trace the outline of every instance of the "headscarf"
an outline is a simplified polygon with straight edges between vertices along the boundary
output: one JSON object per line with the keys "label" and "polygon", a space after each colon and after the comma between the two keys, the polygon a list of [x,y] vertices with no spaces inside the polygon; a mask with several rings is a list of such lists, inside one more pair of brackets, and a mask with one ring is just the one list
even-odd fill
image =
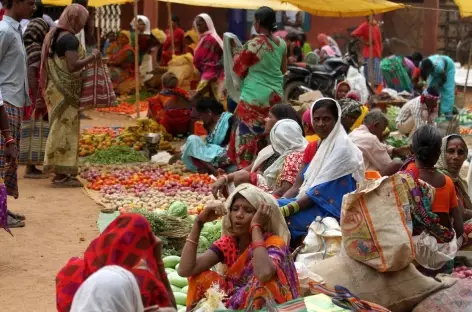
{"label": "headscarf", "polygon": [[[442,139],[442,143],[441,154],[436,166],[441,172],[450,177],[453,181],[456,187],[459,187],[463,200],[464,209],[472,210],[472,203],[470,198],[468,194],[468,186],[466,181],[458,174],[457,176],[452,174],[449,170],[447,163],[447,157],[446,159],[447,149],[447,145],[450,139],[458,138],[462,140],[467,149],[467,145],[462,137],[458,134],[454,134],[446,136]],[[466,152],[468,153],[468,149]]]}
{"label": "headscarf", "polygon": [[255,29],[254,24],[251,28],[251,29],[250,33],[251,37],[259,35]]}
{"label": "headscarf", "polygon": [[[204,13],[201,14],[197,16],[197,18],[199,17],[203,19],[204,20],[206,24],[208,29],[205,33],[201,34],[198,35],[200,35],[200,39],[198,44],[195,50],[199,50],[198,49],[204,40],[205,36],[212,36],[217,42],[223,51],[223,42],[222,40],[217,33],[213,22],[211,18],[208,14]],[[194,22],[196,29],[196,18]]]}
{"label": "headscarf", "polygon": [[152,37],[153,36],[160,44],[164,44],[167,39],[167,36],[164,31],[161,30],[157,28],[155,28],[151,30]]}
{"label": "headscarf", "polygon": [[119,33],[119,35],[123,35],[127,37],[129,41],[129,45],[131,42],[131,32],[126,30],[121,30]]}
{"label": "headscarf", "polygon": [[119,266],[111,265],[102,268],[90,276],[79,288],[74,297],[70,312],[110,311],[117,312],[143,312],[144,308],[140,293],[139,287],[135,277],[131,272]]}
{"label": "headscarf", "polygon": [[193,29],[192,29],[188,31],[187,31],[184,36],[184,37],[188,37],[192,39],[193,43],[197,44],[199,41],[199,35],[197,31]]}
{"label": "headscarf", "polygon": [[336,124],[327,138],[322,141],[313,159],[310,163],[304,175],[304,181],[299,193],[299,197],[303,195],[310,189],[315,186],[331,181],[335,180],[347,175],[352,174],[353,178],[358,182],[362,182],[364,178],[365,166],[364,168],[363,154],[351,140],[345,131],[341,123],[342,110],[338,102],[330,98],[321,98],[314,102],[310,110],[312,112],[311,119],[313,119],[313,109],[319,101],[328,100],[335,102],[338,110],[338,119]]}
{"label": "headscarf", "polygon": [[29,23],[27,27],[23,36],[23,39],[26,50],[27,58],[27,63],[28,67],[32,65],[38,64],[39,65],[41,61],[41,56],[42,46],[45,38],[49,30],[49,25],[44,19],[40,18],[33,18]]}
{"label": "headscarf", "polygon": [[263,176],[269,186],[274,187],[278,177],[283,167],[286,157],[292,153],[304,151],[308,143],[306,139],[304,138],[302,130],[297,122],[291,119],[283,119],[276,122],[270,133],[270,140],[273,150],[280,155],[274,163],[263,172]]}
{"label": "headscarf", "polygon": [[339,105],[341,106],[342,112],[342,118],[355,115],[359,116],[363,113],[361,108],[362,104],[355,100],[346,97],[346,98],[339,100]]}
{"label": "headscarf", "polygon": [[303,115],[303,122],[306,124],[313,130],[313,124],[311,114],[312,114],[310,110],[311,109],[309,109],[305,111]]}
{"label": "headscarf", "polygon": [[350,84],[346,81],[342,81],[339,83],[338,84],[336,88],[336,92],[335,97],[336,95],[336,100],[341,100],[337,98],[337,94],[339,89],[343,86],[347,86],[349,89],[350,92],[351,88]]}
{"label": "headscarf", "polygon": [[320,43],[321,47],[326,46],[324,45],[329,45],[329,40],[327,35],[323,33],[319,33],[321,34],[318,34],[317,38],[319,43]]}
{"label": "headscarf", "polygon": [[271,195],[265,192],[259,188],[249,183],[243,183],[238,186],[229,196],[225,203],[225,206],[228,213],[222,218],[222,232],[221,236],[234,235],[232,231],[232,226],[229,213],[235,197],[238,194],[242,195],[257,211],[263,203],[269,204],[272,210],[269,223],[264,227],[264,231],[278,236],[288,244],[290,240],[290,233],[284,218],[279,208],[277,200]]}
{"label": "headscarf", "polygon": [[50,29],[44,40],[43,47],[42,45],[41,60],[40,86],[43,90],[47,87],[48,77],[48,60],[50,56],[51,52],[51,47],[55,36],[57,32],[61,30],[65,30],[75,35],[79,33],[85,26],[88,19],[89,13],[86,8],[79,4],[69,4],[64,10],[57,22],[57,26]]}
{"label": "headscarf", "polygon": [[[145,28],[143,33],[141,34],[147,35],[151,35],[151,24],[149,20],[146,16],[142,15],[137,15],[137,17],[138,21],[142,21],[145,25]],[[133,28],[136,32],[137,30],[137,25],[135,25],[135,20],[133,19],[131,23],[130,23]]]}
{"label": "headscarf", "polygon": [[154,254],[154,249],[157,244],[149,223],[141,214],[125,213],[119,216],[95,239],[89,245],[82,258],[75,257],[70,259],[66,265],[60,270],[56,278],[57,309],[59,312],[70,311],[74,296],[81,285],[93,274],[105,266],[117,265],[131,272],[138,282],[144,307],[156,305],[163,307],[170,306],[168,294],[163,282],[159,278],[158,264]]}
{"label": "headscarf", "polygon": [[362,98],[360,91],[356,90],[352,90],[347,93],[346,98],[352,99],[358,102],[361,102]]}
{"label": "headscarf", "polygon": [[239,40],[237,36],[232,33],[226,32],[223,37],[224,41],[223,57],[224,69],[224,76],[225,87],[227,91],[230,98],[237,102],[240,100],[241,88],[240,90],[241,81],[240,77],[235,73],[233,69],[234,63],[232,52],[232,48],[231,41],[234,41],[236,45],[239,49],[242,48],[242,44]]}

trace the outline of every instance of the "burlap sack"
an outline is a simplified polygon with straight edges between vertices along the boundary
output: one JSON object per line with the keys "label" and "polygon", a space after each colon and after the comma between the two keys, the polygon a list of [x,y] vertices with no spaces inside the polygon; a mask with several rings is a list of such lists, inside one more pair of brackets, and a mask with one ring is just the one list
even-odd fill
{"label": "burlap sack", "polygon": [[327,286],[332,288],[336,285],[340,285],[347,288],[349,291],[364,300],[378,304],[389,309],[393,312],[404,312],[411,311],[413,307],[435,291],[449,287],[453,284],[450,281],[440,282],[432,278],[424,276],[411,263],[402,271],[381,273],[347,256],[344,249],[341,254],[317,263],[309,268],[312,272],[321,276],[325,281]]}
{"label": "burlap sack", "polygon": [[408,190],[402,180],[401,175],[397,174],[392,176],[372,181],[368,181],[354,192],[344,196],[343,200],[341,218],[341,227],[344,245],[348,255],[354,259],[366,264],[380,272],[397,271],[402,269],[409,265],[414,258],[414,245],[409,227],[411,223],[410,204],[410,198]]}

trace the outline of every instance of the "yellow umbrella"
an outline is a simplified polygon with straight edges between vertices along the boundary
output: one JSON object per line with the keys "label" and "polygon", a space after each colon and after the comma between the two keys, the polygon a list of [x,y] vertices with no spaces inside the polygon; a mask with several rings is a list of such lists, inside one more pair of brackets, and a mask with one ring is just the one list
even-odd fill
{"label": "yellow umbrella", "polygon": [[[107,5],[116,4],[120,4],[118,5],[124,4],[129,2],[133,2],[133,0],[89,0],[88,6],[93,7],[99,7]],[[72,3],[72,0],[44,0],[41,2],[45,5],[58,6],[66,6]]]}
{"label": "yellow umbrella", "polygon": [[[406,5],[399,4],[384,0],[286,0],[287,2],[296,6],[302,10],[317,16],[344,17],[349,17],[368,16],[373,14],[377,14],[404,8]],[[472,2],[472,0],[459,0],[462,1]]]}
{"label": "yellow umbrella", "polygon": [[459,7],[459,10],[462,18],[467,17],[471,17],[472,15],[472,0],[455,0],[456,5]]}

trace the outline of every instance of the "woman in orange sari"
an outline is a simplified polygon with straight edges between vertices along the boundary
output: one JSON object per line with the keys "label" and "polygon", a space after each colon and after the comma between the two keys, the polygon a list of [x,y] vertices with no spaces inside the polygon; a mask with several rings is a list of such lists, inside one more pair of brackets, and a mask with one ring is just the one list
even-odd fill
{"label": "woman in orange sari", "polygon": [[118,49],[110,58],[108,64],[112,83],[116,93],[121,95],[129,93],[134,85],[135,81],[134,58],[134,50],[131,45],[131,35],[129,31],[121,30],[118,39]]}
{"label": "woman in orange sari", "polygon": [[[182,252],[181,261],[178,270],[180,276],[189,277],[189,286],[187,298],[187,311],[191,310],[204,298],[206,290],[217,284],[226,293],[225,306],[229,309],[236,310],[249,308],[251,302],[256,309],[260,309],[265,301],[260,299],[251,300],[265,296],[271,296],[278,305],[299,297],[299,283],[293,260],[290,256],[288,245],[290,237],[287,226],[274,197],[251,184],[241,184],[234,191],[227,200],[225,205],[218,201],[208,205],[205,209],[197,218]],[[213,221],[222,216],[222,237],[214,242],[208,250],[197,257],[198,242],[203,225],[207,222]],[[210,270],[214,266],[219,264],[218,273]]]}

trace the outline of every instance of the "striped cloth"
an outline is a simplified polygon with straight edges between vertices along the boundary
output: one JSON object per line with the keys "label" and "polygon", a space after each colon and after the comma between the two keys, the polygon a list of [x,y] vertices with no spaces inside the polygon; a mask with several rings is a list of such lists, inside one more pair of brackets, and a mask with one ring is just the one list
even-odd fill
{"label": "striped cloth", "polygon": [[[6,166],[5,149],[4,140],[3,136],[0,136],[0,178],[4,179],[5,185],[7,189],[7,194],[14,197],[15,199],[19,197],[18,187],[17,170],[17,166]],[[4,102],[4,106],[7,113],[9,117],[9,125],[11,132],[12,137],[16,140],[17,146],[20,146],[21,126],[23,112],[23,108],[20,108],[6,102]]]}
{"label": "striped cloth", "polygon": [[[379,58],[373,58],[374,76],[375,85],[379,85],[383,82],[382,73],[381,75],[380,65],[381,59]],[[367,81],[370,81],[369,76],[369,65],[370,63],[369,58],[364,58],[364,77],[365,75]]]}
{"label": "striped cloth", "polygon": [[19,165],[43,165],[44,160],[46,144],[49,133],[49,122],[44,120],[43,116],[36,117],[34,112],[33,112],[30,119],[22,121],[21,130],[21,138],[19,160]]}

